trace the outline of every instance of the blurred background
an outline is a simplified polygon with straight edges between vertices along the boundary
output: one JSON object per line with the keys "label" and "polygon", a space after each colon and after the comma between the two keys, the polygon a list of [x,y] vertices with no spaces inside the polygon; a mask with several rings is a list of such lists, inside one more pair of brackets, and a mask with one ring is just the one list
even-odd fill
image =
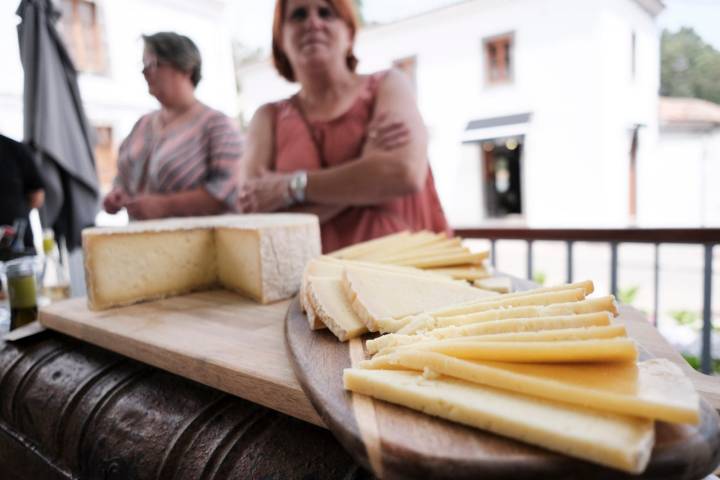
{"label": "blurred background", "polygon": [[[692,362],[699,358],[702,321],[720,327],[717,305],[720,287],[716,249],[702,241],[702,229],[720,227],[720,29],[720,1],[707,0],[357,0],[364,25],[355,43],[361,73],[397,66],[411,78],[430,137],[430,161],[443,205],[453,228],[474,228],[473,248],[492,248],[496,269],[547,284],[587,278],[594,280],[599,293],[613,292],[624,302],[640,308]],[[61,16],[56,25],[79,73],[79,92],[95,137],[94,152],[101,193],[108,192],[115,173],[118,146],[140,116],[158,107],[141,76],[142,34],[171,30],[187,35],[197,43],[203,57],[203,80],[196,91],[200,100],[236,119],[243,130],[260,104],[288,96],[298,88],[277,75],[269,58],[273,2],[244,0],[56,0]],[[0,133],[23,141],[23,71],[18,48],[16,2],[4,2],[0,14],[0,49],[4,63],[0,80]],[[635,242],[616,242],[601,234],[608,229],[644,229],[671,227],[696,233],[690,245],[660,242],[649,233]],[[127,214],[98,214],[97,223],[106,225],[127,223]],[[514,228],[526,233],[510,240],[490,235],[495,227]],[[567,229],[566,235],[541,242],[533,232],[545,229]],[[573,229],[596,231],[596,241],[573,241]]]}

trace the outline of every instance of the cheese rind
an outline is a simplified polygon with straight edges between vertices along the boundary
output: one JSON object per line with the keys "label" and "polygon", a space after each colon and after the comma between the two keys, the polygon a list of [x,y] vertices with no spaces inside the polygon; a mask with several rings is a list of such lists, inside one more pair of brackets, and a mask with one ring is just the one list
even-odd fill
{"label": "cheese rind", "polygon": [[676,364],[664,359],[655,359],[635,364],[625,363],[562,365],[518,364],[468,361],[437,353],[407,350],[360,363],[362,368],[381,369],[410,369],[422,372],[426,369],[458,379],[528,395],[577,405],[597,410],[676,423],[698,424],[699,420],[699,397],[690,381]]}
{"label": "cheese rind", "polygon": [[515,393],[444,377],[436,379],[426,379],[414,372],[385,370],[345,369],[343,378],[346,389],[463,424],[483,429],[571,456],[632,473],[641,473],[648,463],[654,442],[654,424],[650,420],[596,411],[545,399],[531,398]]}
{"label": "cheese rind", "polygon": [[365,324],[360,320],[352,309],[350,303],[345,295],[340,278],[309,277],[307,290],[312,308],[317,316],[341,342],[368,332]]}
{"label": "cheese rind", "polygon": [[267,303],[287,298],[295,294],[299,287],[304,266],[310,259],[320,254],[319,222],[316,216],[303,214],[267,214],[263,215],[230,215],[135,222],[121,228],[92,228],[83,230],[83,244],[89,307],[96,310],[204,289],[217,285],[237,291],[262,303]]}

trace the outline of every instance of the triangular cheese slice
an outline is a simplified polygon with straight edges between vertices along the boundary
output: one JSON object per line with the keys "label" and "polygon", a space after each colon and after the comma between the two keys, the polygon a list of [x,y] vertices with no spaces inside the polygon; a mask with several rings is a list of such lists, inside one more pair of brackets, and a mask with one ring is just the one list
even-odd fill
{"label": "triangular cheese slice", "polygon": [[597,411],[565,403],[528,396],[445,377],[434,379],[425,378],[416,372],[385,370],[345,369],[343,378],[346,389],[452,421],[483,429],[571,456],[632,473],[643,472],[648,462],[654,443],[654,422],[650,420]]}
{"label": "triangular cheese slice", "polygon": [[340,278],[310,277],[307,288],[310,302],[316,315],[340,341],[345,341],[363,334],[368,331],[365,324],[360,320],[352,309],[349,301],[344,292]]}
{"label": "triangular cheese slice", "polygon": [[363,367],[377,369],[409,369],[423,371],[427,368],[434,372],[471,382],[512,391],[532,396],[571,403],[603,411],[679,423],[697,424],[699,420],[699,397],[692,383],[677,365],[665,359],[655,359],[637,363],[580,364],[574,365],[518,364],[468,361],[432,352],[407,350],[364,362]]}
{"label": "triangular cheese slice", "polygon": [[377,320],[403,317],[447,305],[499,295],[493,292],[487,292],[465,284],[383,271],[379,271],[347,266],[344,273],[343,285],[355,311],[371,331],[377,331]]}

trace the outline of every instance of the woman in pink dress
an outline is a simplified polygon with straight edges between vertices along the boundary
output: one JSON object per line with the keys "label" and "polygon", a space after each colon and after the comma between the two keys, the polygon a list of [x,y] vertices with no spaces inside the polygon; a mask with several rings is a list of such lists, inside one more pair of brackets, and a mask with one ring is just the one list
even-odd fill
{"label": "woman in pink dress", "polygon": [[238,205],[239,210],[265,212],[281,210],[312,212],[320,216],[323,250],[329,252],[351,244],[404,230],[449,231],[435,188],[427,157],[427,133],[417,107],[409,79],[401,71],[391,70],[363,76],[354,72],[358,62],[353,53],[353,43],[357,27],[357,20],[352,0],[276,0],[273,30],[273,58],[278,72],[288,80],[300,82],[300,91],[291,98],[262,106],[256,113],[251,122],[241,168],[242,174]]}

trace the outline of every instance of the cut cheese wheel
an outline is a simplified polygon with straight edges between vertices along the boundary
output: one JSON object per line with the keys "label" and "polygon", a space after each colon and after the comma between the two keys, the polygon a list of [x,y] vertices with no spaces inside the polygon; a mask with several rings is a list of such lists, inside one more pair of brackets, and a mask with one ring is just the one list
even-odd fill
{"label": "cut cheese wheel", "polygon": [[368,331],[364,324],[357,316],[351,307],[348,299],[344,292],[341,279],[337,278],[315,277],[310,277],[307,288],[309,299],[315,314],[341,342],[363,334]]}
{"label": "cut cheese wheel", "polygon": [[457,358],[488,361],[519,363],[564,363],[587,362],[627,362],[637,360],[637,349],[634,341],[627,338],[600,339],[573,341],[506,342],[471,341],[461,338],[454,339],[436,340],[397,347],[396,352],[411,350],[421,350],[442,353]]}
{"label": "cut cheese wheel", "polygon": [[310,259],[320,254],[320,238],[317,216],[302,214],[267,214],[263,215],[230,215],[135,222],[123,227],[92,228],[83,230],[83,246],[89,307],[96,310],[170,296],[220,285],[266,304],[296,295],[300,286],[303,268]]}
{"label": "cut cheese wheel", "polygon": [[366,348],[368,353],[372,354],[386,348],[413,343],[426,340],[437,340],[470,336],[520,332],[530,332],[546,330],[577,328],[596,326],[609,326],[612,321],[612,315],[607,312],[597,312],[595,313],[549,317],[525,318],[507,318],[475,323],[467,325],[457,326],[453,325],[428,331],[423,334],[408,335],[402,334],[387,334],[366,342]]}
{"label": "cut cheese wheel", "polygon": [[423,371],[428,368],[434,372],[467,381],[531,396],[569,403],[598,410],[677,423],[697,424],[699,420],[699,397],[691,381],[686,377],[678,366],[665,359],[654,359],[636,364],[630,363],[561,365],[521,364],[464,361],[439,353],[408,350],[364,362],[363,368],[382,369],[387,368]]}
{"label": "cut cheese wheel", "polygon": [[571,456],[632,473],[641,473],[648,463],[654,442],[654,423],[650,420],[597,411],[551,400],[540,399],[445,377],[437,379],[426,379],[414,372],[386,370],[346,369],[343,376],[345,388],[354,392],[403,406],[459,423],[483,429]]}
{"label": "cut cheese wheel", "polygon": [[613,315],[617,315],[617,306],[612,295],[598,298],[547,305],[530,305],[505,308],[501,306],[484,311],[480,311],[471,314],[442,317],[436,317],[427,314],[423,314],[412,317],[412,321],[405,326],[398,329],[396,333],[411,334],[451,326],[468,325],[488,321],[512,318],[538,317],[568,315],[588,313],[607,312]]}
{"label": "cut cheese wheel", "polygon": [[463,284],[422,277],[375,271],[351,266],[346,266],[342,284],[354,310],[367,326],[370,331],[377,331],[377,320],[387,318],[402,317],[442,306],[490,296],[498,296],[493,292],[488,292]]}

